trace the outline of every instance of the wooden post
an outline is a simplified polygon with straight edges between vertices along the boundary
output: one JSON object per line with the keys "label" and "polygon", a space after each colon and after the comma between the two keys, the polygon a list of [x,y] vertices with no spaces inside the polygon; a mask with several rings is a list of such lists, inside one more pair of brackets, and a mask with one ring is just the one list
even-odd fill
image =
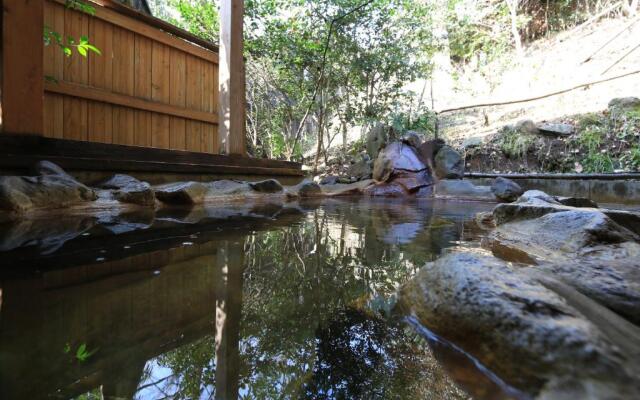
{"label": "wooden post", "polygon": [[43,135],[44,111],[43,25],[44,21],[44,0],[2,0],[2,86],[1,90],[2,102],[2,132],[7,133],[21,133]]}
{"label": "wooden post", "polygon": [[245,79],[243,51],[243,28],[244,0],[222,0],[220,6],[220,35],[219,58],[219,139],[219,152],[227,154],[246,155],[245,130]]}

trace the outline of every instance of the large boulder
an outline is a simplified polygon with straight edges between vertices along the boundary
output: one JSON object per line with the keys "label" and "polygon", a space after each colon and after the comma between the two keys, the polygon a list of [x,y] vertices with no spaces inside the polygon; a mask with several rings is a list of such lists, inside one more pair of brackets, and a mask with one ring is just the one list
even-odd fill
{"label": "large boulder", "polygon": [[492,184],[491,189],[494,194],[499,200],[507,202],[512,202],[517,200],[524,192],[524,190],[518,184],[511,180],[503,177],[497,177]]}
{"label": "large boulder", "polygon": [[444,145],[436,154],[434,160],[434,171],[437,177],[441,179],[462,179],[464,176],[464,161],[461,155],[454,148]]}
{"label": "large boulder", "polygon": [[150,185],[146,182],[140,181],[133,177],[127,175],[117,174],[107,180],[101,183],[97,187],[111,191],[115,199],[121,202],[126,203],[135,204],[143,206],[153,206],[155,203],[155,194]]}
{"label": "large boulder", "polygon": [[47,162],[37,164],[48,169],[40,169],[42,176],[0,176],[0,211],[4,211],[4,217],[12,218],[35,209],[45,209],[62,208],[94,201],[98,197],[94,191],[76,180],[55,164]]}
{"label": "large boulder", "polygon": [[400,171],[417,172],[425,170],[428,167],[420,160],[416,151],[413,147],[400,142],[393,142],[383,149],[378,156],[375,162],[373,172],[373,179],[379,182],[387,182],[395,171]]}
{"label": "large boulder", "polygon": [[536,273],[496,258],[486,251],[466,249],[450,253],[424,267],[400,292],[399,307],[433,333],[452,342],[494,372],[508,384],[542,399],[568,398],[601,399],[626,399],[639,397],[637,347],[640,343],[639,329],[552,278],[539,279]]}
{"label": "large boulder", "polygon": [[530,135],[535,135],[540,134],[539,129],[535,123],[531,120],[521,120],[516,123],[515,127],[515,131],[521,134]]}
{"label": "large boulder", "polygon": [[425,134],[421,132],[411,130],[404,133],[401,138],[402,142],[411,146],[417,149],[422,145],[425,140]]}
{"label": "large boulder", "polygon": [[[190,205],[223,201],[232,201],[258,197],[262,195],[269,194],[260,191],[247,182],[231,180],[220,180],[211,182],[178,182],[161,185],[154,187],[157,199],[164,203],[172,205]],[[274,189],[273,181],[256,186],[261,190]]]}
{"label": "large boulder", "polygon": [[390,132],[392,131],[392,127],[379,123],[375,125],[368,131],[366,139],[366,151],[370,158],[371,159],[375,159],[382,148],[384,148],[390,139]]}

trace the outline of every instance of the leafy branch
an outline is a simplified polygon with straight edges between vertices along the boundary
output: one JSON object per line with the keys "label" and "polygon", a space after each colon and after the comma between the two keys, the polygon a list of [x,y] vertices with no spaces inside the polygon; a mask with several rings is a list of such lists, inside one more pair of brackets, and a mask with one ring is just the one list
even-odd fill
{"label": "leafy branch", "polygon": [[[72,49],[75,48],[78,54],[84,57],[88,56],[89,52],[93,52],[101,56],[101,53],[99,49],[90,43],[88,36],[84,35],[77,39],[71,36],[64,38],[61,34],[49,27],[45,25],[43,35],[44,45],[48,46],[53,44],[58,46],[67,57],[71,57],[73,53]],[[80,0],[66,0],[65,5],[68,9],[72,9],[91,15],[95,15],[95,9],[92,5],[87,4]]]}

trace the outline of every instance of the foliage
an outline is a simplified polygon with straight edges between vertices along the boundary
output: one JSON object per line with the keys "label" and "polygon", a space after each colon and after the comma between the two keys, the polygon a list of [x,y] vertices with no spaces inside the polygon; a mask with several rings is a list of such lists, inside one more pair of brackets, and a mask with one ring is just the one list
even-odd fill
{"label": "foliage", "polygon": [[595,125],[590,125],[581,132],[579,138],[578,136],[578,141],[582,146],[586,147],[589,153],[593,153],[598,152],[599,148],[603,141],[603,135],[599,126]]}
{"label": "foliage", "polygon": [[631,169],[636,171],[640,170],[640,146],[630,148],[627,153],[622,156],[620,160],[622,164],[627,164]]}
{"label": "foliage", "polygon": [[[44,45],[48,46],[52,44],[57,45],[66,56],[69,57],[73,54],[72,49],[75,48],[78,54],[86,58],[90,51],[91,52],[101,55],[101,53],[99,49],[90,43],[88,36],[84,35],[77,39],[71,36],[63,37],[60,33],[45,25],[43,35]],[[65,4],[67,8],[76,10],[91,15],[95,15],[95,8],[92,6],[80,0],[66,0]]]}
{"label": "foliage", "polygon": [[[88,351],[86,343],[81,343],[78,347],[75,353],[75,359],[81,362],[85,362],[87,360],[96,353],[99,349],[98,348]],[[64,346],[63,353],[70,354],[72,349],[70,344],[68,343]]]}
{"label": "foliage", "polygon": [[515,159],[523,158],[529,150],[534,142],[534,139],[531,135],[523,134],[514,129],[506,128],[502,133],[499,142],[499,146],[501,150],[508,158]]}
{"label": "foliage", "polygon": [[581,160],[581,164],[584,168],[584,172],[589,173],[609,173],[614,171],[614,161],[608,154],[604,153],[589,153],[586,157]]}

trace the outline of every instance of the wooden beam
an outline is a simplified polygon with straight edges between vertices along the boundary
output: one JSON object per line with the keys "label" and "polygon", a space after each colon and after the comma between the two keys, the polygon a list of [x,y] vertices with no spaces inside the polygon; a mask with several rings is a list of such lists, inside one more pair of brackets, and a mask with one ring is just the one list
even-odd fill
{"label": "wooden beam", "polygon": [[219,149],[220,153],[242,155],[246,155],[245,132],[245,81],[243,51],[243,28],[244,0],[222,0],[220,8],[220,37],[219,60]]}
{"label": "wooden beam", "polygon": [[216,114],[178,106],[171,105],[155,101],[121,94],[85,85],[61,81],[53,83],[48,82],[44,84],[46,92],[64,95],[116,105],[122,106],[138,110],[148,111],[213,124],[217,124],[217,120],[218,116]]}
{"label": "wooden beam", "polygon": [[2,132],[23,133],[43,135],[44,107],[44,94],[43,37],[44,9],[42,0],[3,0],[2,6]]}

